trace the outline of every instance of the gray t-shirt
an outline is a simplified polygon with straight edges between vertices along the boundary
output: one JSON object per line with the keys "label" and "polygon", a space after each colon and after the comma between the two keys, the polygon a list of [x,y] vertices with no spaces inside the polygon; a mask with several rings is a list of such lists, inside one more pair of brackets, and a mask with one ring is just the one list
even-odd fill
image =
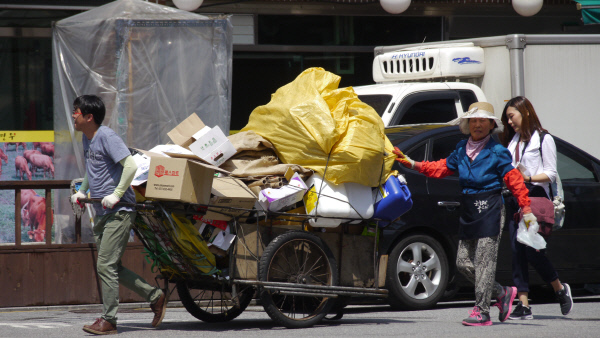
{"label": "gray t-shirt", "polygon": [[[91,199],[101,199],[108,195],[112,194],[120,181],[123,170],[123,166],[118,162],[130,155],[130,152],[120,137],[111,129],[105,126],[101,126],[91,141],[84,134],[82,139],[86,170],[90,192]],[[97,215],[101,216],[123,210],[126,211],[134,211],[132,207],[116,206],[112,209],[104,209],[100,203],[93,203]],[[135,195],[131,187],[128,188],[119,202],[135,203]]]}

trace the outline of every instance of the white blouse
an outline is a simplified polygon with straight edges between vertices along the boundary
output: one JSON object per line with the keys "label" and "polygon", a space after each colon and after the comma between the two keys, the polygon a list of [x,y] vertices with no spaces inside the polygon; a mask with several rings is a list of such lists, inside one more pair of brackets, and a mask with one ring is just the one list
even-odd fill
{"label": "white blouse", "polygon": [[[523,153],[524,142],[519,142],[520,134],[516,133],[507,147],[511,154],[513,159],[513,165],[516,169],[519,163],[516,160],[515,150],[518,142],[519,144],[519,152],[520,162],[526,169],[525,176],[534,176],[543,173],[547,175],[553,183],[556,181],[557,171],[557,159],[556,146],[553,137],[549,134],[545,135],[542,146],[543,162],[539,152],[540,142],[540,134],[536,130],[530,140],[524,152]],[[549,197],[549,182],[532,182],[532,184],[542,186],[545,190]]]}

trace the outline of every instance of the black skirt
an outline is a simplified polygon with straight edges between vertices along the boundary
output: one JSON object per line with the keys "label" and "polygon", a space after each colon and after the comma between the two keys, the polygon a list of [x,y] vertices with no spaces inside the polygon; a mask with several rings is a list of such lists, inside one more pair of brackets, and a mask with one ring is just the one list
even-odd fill
{"label": "black skirt", "polygon": [[500,233],[500,222],[503,205],[503,201],[500,189],[474,194],[462,194],[461,203],[463,210],[460,218],[459,239],[475,239],[496,236]]}

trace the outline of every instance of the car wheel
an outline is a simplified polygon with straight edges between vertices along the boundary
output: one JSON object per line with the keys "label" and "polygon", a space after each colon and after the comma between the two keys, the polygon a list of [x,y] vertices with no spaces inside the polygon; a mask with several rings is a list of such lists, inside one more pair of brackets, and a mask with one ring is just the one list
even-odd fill
{"label": "car wheel", "polygon": [[418,234],[405,237],[395,246],[390,255],[387,272],[386,283],[389,293],[388,301],[393,308],[416,310],[432,308],[443,297],[448,283],[449,269],[447,256],[440,243],[430,236]]}

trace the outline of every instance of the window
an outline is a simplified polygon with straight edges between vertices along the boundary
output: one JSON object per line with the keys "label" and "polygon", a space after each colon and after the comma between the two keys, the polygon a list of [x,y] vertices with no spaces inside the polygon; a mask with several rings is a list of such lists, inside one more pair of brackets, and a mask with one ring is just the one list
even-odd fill
{"label": "window", "polygon": [[467,112],[469,107],[472,103],[478,102],[478,100],[474,92],[470,90],[458,90],[459,95],[463,112]]}
{"label": "window", "polygon": [[[460,134],[456,134],[450,136],[438,138],[433,141],[431,157],[431,161],[436,161],[447,158],[455,149],[457,144],[462,140],[469,137],[466,135]],[[458,172],[456,171],[452,176],[458,177]]]}
{"label": "window", "polygon": [[382,116],[385,110],[392,98],[392,95],[359,95],[359,99],[370,106],[375,109],[379,116]]}
{"label": "window", "polygon": [[416,103],[404,112],[403,116],[398,124],[407,124],[430,123],[444,123],[456,118],[457,115],[453,99],[442,99],[440,100],[436,100],[424,101]]}
{"label": "window", "polygon": [[433,141],[432,152],[432,156],[431,160],[435,161],[446,158],[454,151],[458,142],[464,139],[468,138],[468,135],[457,134],[455,135],[439,138]]}
{"label": "window", "polygon": [[0,116],[2,116],[2,126],[0,130],[53,130],[52,66],[51,39],[47,37],[0,37],[0,76],[1,80],[0,85]]}
{"label": "window", "polygon": [[425,160],[426,148],[426,143],[421,144],[421,145],[414,149],[411,149],[408,153],[407,151],[407,156],[411,158],[413,160],[418,162],[423,161]]}
{"label": "window", "polygon": [[420,124],[421,123],[445,123],[457,117],[456,103],[459,99],[459,95],[454,91],[435,91],[431,92],[425,92],[412,94],[406,97],[397,107],[390,125]]}
{"label": "window", "polygon": [[557,146],[557,170],[562,182],[574,181],[581,182],[598,182],[598,179],[594,173],[594,170],[589,160],[577,154],[571,150],[561,142],[555,138],[555,142]]}

